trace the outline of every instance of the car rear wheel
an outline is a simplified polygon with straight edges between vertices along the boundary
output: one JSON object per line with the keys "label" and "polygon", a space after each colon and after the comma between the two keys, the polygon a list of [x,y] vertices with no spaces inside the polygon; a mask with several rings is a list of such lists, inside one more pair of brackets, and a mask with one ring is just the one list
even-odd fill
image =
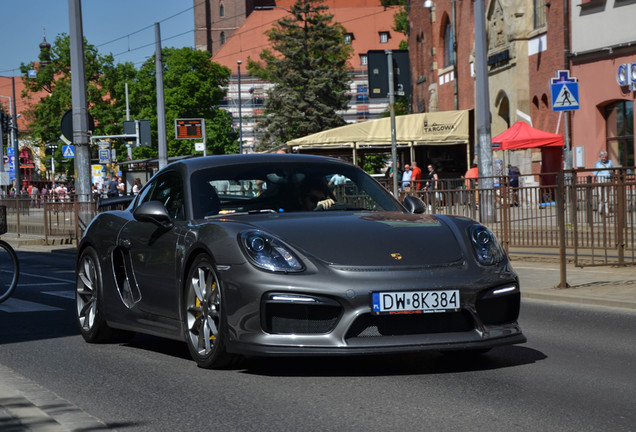
{"label": "car rear wheel", "polygon": [[82,251],[76,271],[76,310],[77,318],[81,333],[83,337],[86,341],[91,343],[106,342],[124,339],[128,339],[135,335],[133,332],[115,330],[109,327],[106,322],[103,310],[102,299],[102,292],[103,282],[101,268],[96,251],[92,247],[88,247]]}
{"label": "car rear wheel", "polygon": [[190,269],[186,282],[185,300],[186,340],[191,355],[199,367],[206,368],[221,368],[226,367],[234,363],[238,357],[226,352],[225,343],[225,316],[222,298],[222,292],[218,277],[211,261],[206,255],[201,255],[195,259]]}

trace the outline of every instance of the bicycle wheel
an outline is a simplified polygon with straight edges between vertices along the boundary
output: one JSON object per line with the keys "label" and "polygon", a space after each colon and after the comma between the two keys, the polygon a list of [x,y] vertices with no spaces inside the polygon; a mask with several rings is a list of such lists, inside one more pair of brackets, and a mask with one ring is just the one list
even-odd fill
{"label": "bicycle wheel", "polygon": [[1,240],[0,241],[0,304],[11,296],[17,286],[19,274],[19,265],[17,256],[13,248],[7,243]]}

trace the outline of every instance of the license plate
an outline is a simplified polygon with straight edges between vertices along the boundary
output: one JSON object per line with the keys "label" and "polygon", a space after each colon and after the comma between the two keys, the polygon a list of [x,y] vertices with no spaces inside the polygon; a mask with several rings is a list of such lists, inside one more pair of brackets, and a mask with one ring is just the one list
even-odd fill
{"label": "license plate", "polygon": [[376,292],[372,293],[372,311],[377,314],[420,313],[430,313],[445,312],[458,309],[460,308],[460,296],[458,290],[445,290],[441,291],[417,291],[395,292]]}

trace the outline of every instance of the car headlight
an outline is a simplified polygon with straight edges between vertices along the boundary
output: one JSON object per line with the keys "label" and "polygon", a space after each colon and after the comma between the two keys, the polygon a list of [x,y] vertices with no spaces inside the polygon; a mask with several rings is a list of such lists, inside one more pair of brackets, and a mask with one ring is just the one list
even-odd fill
{"label": "car headlight", "polygon": [[261,231],[247,231],[240,234],[241,243],[246,254],[253,264],[260,268],[274,272],[299,272],[304,270],[304,266],[298,257],[284,244],[279,240]]}
{"label": "car headlight", "polygon": [[472,225],[469,229],[469,233],[475,253],[480,264],[487,265],[492,265],[500,262],[505,258],[505,253],[495,236],[489,229],[482,225]]}

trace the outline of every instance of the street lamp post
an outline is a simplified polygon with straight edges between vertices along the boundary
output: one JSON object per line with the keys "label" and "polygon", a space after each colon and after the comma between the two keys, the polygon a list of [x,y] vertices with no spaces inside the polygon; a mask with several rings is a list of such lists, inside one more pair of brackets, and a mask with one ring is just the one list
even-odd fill
{"label": "street lamp post", "polygon": [[238,99],[239,121],[239,154],[243,154],[242,144],[243,146],[242,129],[242,108],[241,85],[241,72],[240,68],[242,63],[241,59],[237,61],[238,69]]}

